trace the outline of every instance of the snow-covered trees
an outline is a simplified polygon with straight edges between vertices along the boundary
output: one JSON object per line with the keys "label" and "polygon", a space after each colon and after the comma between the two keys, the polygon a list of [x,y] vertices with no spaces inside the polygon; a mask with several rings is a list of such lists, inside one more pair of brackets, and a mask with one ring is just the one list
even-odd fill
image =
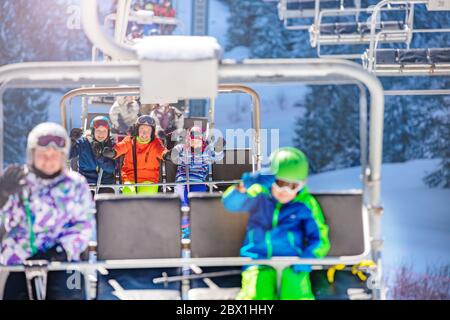
{"label": "snow-covered trees", "polygon": [[359,142],[359,129],[358,125],[359,121],[359,90],[354,86],[316,86],[311,87],[303,102],[299,106],[302,110],[302,116],[297,119],[297,127],[294,139],[294,145],[305,151],[310,161],[311,172],[317,172],[342,168],[358,165],[360,157]]}
{"label": "snow-covered trees", "polygon": [[434,157],[441,159],[439,168],[435,171],[431,173],[425,178],[425,182],[432,187],[439,187],[450,188],[450,98],[446,97],[445,99],[442,99],[443,106],[440,111],[434,113],[430,120],[431,127],[436,128],[433,131],[433,135],[430,137],[428,145],[430,150]]}
{"label": "snow-covered trees", "polygon": [[[72,0],[45,0],[41,1],[17,0],[6,0],[0,2],[0,65],[30,61],[79,60],[89,59],[90,49],[86,38],[78,25],[68,23],[77,14],[77,10],[69,10],[77,6],[80,1]],[[24,158],[27,132],[35,125],[46,120],[47,116],[47,109],[49,101],[47,92],[42,90],[23,90],[15,89],[6,91],[4,98],[5,150],[5,163],[23,162]]]}
{"label": "snow-covered trees", "polygon": [[306,37],[307,33],[300,31],[290,31],[285,29],[282,22],[278,19],[276,3],[250,0],[220,0],[229,6],[230,12],[230,16],[228,20],[228,29],[226,50],[230,50],[236,47],[244,46],[249,48],[251,58],[280,58],[303,57],[311,55],[313,51],[310,47]]}
{"label": "snow-covered trees", "polygon": [[[310,159],[313,172],[317,172],[358,165],[360,157],[359,151],[358,104],[359,91],[353,86],[311,86],[303,100],[298,103],[303,112],[297,121],[297,127],[293,140],[293,144],[303,149]],[[450,186],[449,134],[448,125],[450,102],[441,96],[386,96],[383,162],[400,162],[420,158],[442,158],[441,167],[425,180],[431,185]],[[259,1],[221,0],[229,5],[230,9],[227,50],[240,46],[248,47],[252,58],[282,58],[315,57],[315,50],[310,48],[308,32],[288,31],[283,28],[282,22],[278,20],[276,4]],[[430,89],[449,88],[450,77],[415,77],[413,78],[383,78],[382,82],[385,89]],[[450,24],[450,12],[428,12],[424,6],[417,6],[415,12],[415,28],[447,28]],[[450,43],[450,35],[443,33],[415,34],[411,47],[420,48],[433,48],[444,47]],[[335,46],[333,53],[349,52],[349,46]],[[378,1],[369,0],[362,3],[363,7],[374,4]],[[399,18],[401,14],[396,13],[395,17]]]}

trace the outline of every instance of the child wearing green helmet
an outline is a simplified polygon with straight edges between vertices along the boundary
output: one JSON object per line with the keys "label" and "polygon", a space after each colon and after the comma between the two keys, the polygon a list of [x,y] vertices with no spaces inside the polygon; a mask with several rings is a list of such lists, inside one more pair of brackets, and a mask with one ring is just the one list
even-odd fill
{"label": "child wearing green helmet", "polygon": [[[306,186],[306,180],[308,176],[308,161],[304,153],[293,147],[284,147],[273,152],[270,158],[271,163],[269,172],[244,173],[241,184],[229,187],[223,196],[223,203],[226,209],[232,212],[246,212],[250,214],[248,222],[246,236],[240,252],[242,256],[257,259],[269,259],[275,256],[295,256],[303,258],[320,258],[326,255],[330,247],[328,236],[328,227],[325,223],[321,208]],[[253,265],[244,267],[242,275],[242,289],[237,298],[253,300],[278,299],[314,299],[309,276],[312,267],[306,265],[293,265],[282,271],[280,291],[278,295],[277,290],[277,275],[276,270],[268,266],[261,266]]]}

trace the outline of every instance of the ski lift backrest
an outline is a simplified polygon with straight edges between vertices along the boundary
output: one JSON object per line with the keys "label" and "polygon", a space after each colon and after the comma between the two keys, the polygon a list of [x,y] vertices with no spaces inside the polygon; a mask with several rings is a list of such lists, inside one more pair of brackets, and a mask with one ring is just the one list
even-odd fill
{"label": "ski lift backrest", "polygon": [[[230,149],[228,150],[224,150],[224,159],[212,165],[212,177],[213,181],[222,181],[239,180],[244,172],[251,172],[252,168],[251,153],[250,149]],[[163,183],[163,171],[165,171],[166,182],[171,183],[175,182],[177,165],[169,161],[162,161],[160,167],[160,177],[159,181]],[[220,189],[222,185],[218,185],[219,189]]]}
{"label": "ski lift backrest", "polygon": [[166,183],[174,183],[176,177],[177,165],[170,161],[161,161],[160,166],[160,173],[159,182],[163,183],[163,177],[164,177],[163,173],[165,170],[165,175]]}
{"label": "ski lift backrest", "polygon": [[[213,194],[191,193],[190,200],[191,249],[193,257],[234,257],[238,256],[245,234],[248,214],[230,213],[223,206],[221,200],[221,194]],[[365,252],[365,230],[363,226],[362,193],[357,191],[334,193],[313,193],[321,207],[327,224],[329,228],[329,236],[331,247],[328,256],[336,257],[343,256],[357,256]]]}
{"label": "ski lift backrest", "polygon": [[329,193],[311,193],[319,203],[325,218],[327,224],[329,228],[329,237],[331,245],[328,256],[338,257],[339,256],[354,256],[362,254],[365,250],[365,237],[363,225],[363,214],[362,193],[359,191],[347,191],[349,192]]}
{"label": "ski lift backrest", "polygon": [[252,157],[250,149],[224,149],[224,155],[223,160],[217,162],[212,165],[212,175],[213,181],[222,181],[237,180],[241,179],[243,172],[252,172]]}
{"label": "ski lift backrest", "polygon": [[179,198],[173,194],[160,194],[152,196],[117,196],[100,194],[96,199],[98,256],[98,260],[126,259],[180,258],[181,250],[180,238],[181,239],[180,211]]}
{"label": "ski lift backrest", "polygon": [[191,247],[191,253],[192,257],[235,257],[239,256],[240,248],[244,239],[248,217],[248,214],[230,213],[225,210],[221,201],[221,194],[215,193],[211,194],[207,193],[191,193],[189,197],[190,207]]}

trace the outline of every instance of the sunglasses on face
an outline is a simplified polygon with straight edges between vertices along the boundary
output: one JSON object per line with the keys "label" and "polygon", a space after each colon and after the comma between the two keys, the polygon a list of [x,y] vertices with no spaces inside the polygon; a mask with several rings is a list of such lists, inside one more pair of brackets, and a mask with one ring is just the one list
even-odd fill
{"label": "sunglasses on face", "polygon": [[52,144],[57,147],[60,148],[64,148],[66,145],[66,140],[62,137],[51,135],[45,135],[47,136],[42,136],[38,138],[38,143],[37,141],[38,146],[42,147],[46,147]]}

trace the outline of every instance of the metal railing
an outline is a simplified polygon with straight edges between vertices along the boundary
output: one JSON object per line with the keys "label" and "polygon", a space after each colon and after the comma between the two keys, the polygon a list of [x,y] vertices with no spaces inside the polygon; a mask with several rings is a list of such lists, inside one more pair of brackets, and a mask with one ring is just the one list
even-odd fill
{"label": "metal railing", "polygon": [[[258,93],[250,87],[239,84],[220,84],[218,90],[219,93],[243,93],[248,94],[251,98],[252,103],[251,106],[253,134],[253,149],[252,147],[253,162],[256,166],[256,170],[260,170],[262,165],[261,130],[261,102]],[[60,100],[60,114],[62,126],[67,129],[67,105],[66,101],[72,99],[77,96],[87,97],[92,96],[112,96],[135,95],[139,95],[140,91],[140,87],[134,86],[136,87],[95,87],[77,88],[66,93]],[[211,103],[209,111],[209,119],[210,131],[214,126],[215,104]],[[84,118],[82,118],[82,123],[86,122]]]}

